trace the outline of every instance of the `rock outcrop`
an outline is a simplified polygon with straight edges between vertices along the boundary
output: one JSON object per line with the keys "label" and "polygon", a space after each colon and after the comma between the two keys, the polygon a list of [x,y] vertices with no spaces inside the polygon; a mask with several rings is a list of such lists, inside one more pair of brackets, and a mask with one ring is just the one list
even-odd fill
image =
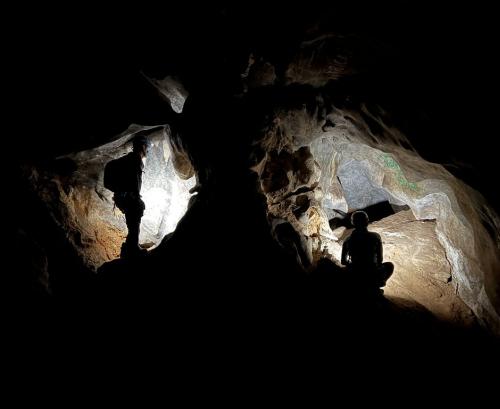
{"label": "rock outcrop", "polygon": [[[436,262],[436,270],[443,262],[451,265],[451,280],[458,295],[485,324],[496,331],[500,330],[499,307],[498,303],[500,258],[498,233],[500,224],[497,216],[488,207],[481,195],[450,174],[443,166],[425,161],[411,147],[405,136],[395,129],[386,125],[385,113],[378,108],[361,105],[358,110],[326,106],[321,90],[316,90],[318,104],[315,108],[275,109],[275,118],[262,143],[267,154],[260,168],[262,187],[268,198],[269,212],[272,217],[291,223],[302,238],[308,258],[314,263],[325,248],[338,263],[340,256],[339,234],[329,230],[329,218],[342,218],[349,212],[388,200],[395,207],[408,206],[417,220],[435,220],[436,237],[443,248],[442,259]],[[374,125],[369,126],[367,117],[377,125],[378,132],[373,132]],[[448,308],[454,309],[452,301]],[[323,110],[327,115],[318,115]]]}
{"label": "rock outcrop", "polygon": [[458,297],[457,286],[452,279],[452,270],[444,249],[440,243],[436,231],[436,222],[432,220],[416,220],[410,210],[397,213],[370,225],[370,231],[379,233],[382,237],[384,252],[384,261],[391,261],[395,266],[395,270],[385,289],[385,294],[390,297],[396,297],[414,301],[423,306],[437,317],[446,322],[451,322],[461,325],[472,326],[475,322],[474,315],[471,309]]}
{"label": "rock outcrop", "polygon": [[[103,173],[105,164],[111,160],[124,155],[131,149],[129,141],[138,132],[149,128],[132,125],[129,129],[110,142],[98,147],[58,158],[52,167],[32,170],[31,183],[47,206],[56,223],[60,226],[81,257],[85,265],[94,270],[104,263],[119,257],[121,246],[127,235],[127,229],[124,216],[119,209],[114,206],[113,193],[103,187]],[[190,194],[188,190],[194,186],[193,174],[184,166],[180,166],[180,177],[175,165],[183,164],[182,159],[172,154],[164,128],[148,127],[152,130],[148,138],[149,145],[143,178],[142,196],[147,208],[141,221],[140,244],[147,248],[152,248],[161,242],[164,236],[175,229],[177,223],[186,210]],[[63,163],[69,171],[61,170]]]}

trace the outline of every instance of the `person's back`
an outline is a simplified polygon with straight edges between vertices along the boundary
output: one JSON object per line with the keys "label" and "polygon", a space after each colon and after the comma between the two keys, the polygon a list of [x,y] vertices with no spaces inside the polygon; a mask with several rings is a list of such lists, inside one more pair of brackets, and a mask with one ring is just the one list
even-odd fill
{"label": "person's back", "polygon": [[133,193],[137,195],[140,195],[142,185],[142,181],[143,163],[141,157],[134,152],[130,152],[130,153],[123,157],[119,159],[121,163],[120,169],[122,185],[119,192],[126,192]]}
{"label": "person's back", "polygon": [[380,235],[376,233],[369,232],[367,228],[369,219],[366,213],[361,211],[353,212],[352,219],[351,219],[355,229],[345,241],[342,248],[342,252],[341,263],[347,267],[359,279],[364,280],[366,284],[381,287],[385,286],[386,281],[392,274],[394,267],[392,263],[383,263],[383,256],[382,241]]}
{"label": "person's back", "polygon": [[116,195],[127,193],[131,193],[139,196],[142,185],[142,181],[143,163],[141,157],[135,152],[131,152],[126,155],[117,159],[111,161],[106,164],[104,172],[104,178],[103,182],[105,187],[110,190]]}
{"label": "person's back", "polygon": [[381,239],[377,233],[370,232],[367,230],[363,230],[355,229],[345,243],[346,249],[349,256],[349,263],[353,266],[377,266],[381,264],[381,260],[379,260],[380,255]]}

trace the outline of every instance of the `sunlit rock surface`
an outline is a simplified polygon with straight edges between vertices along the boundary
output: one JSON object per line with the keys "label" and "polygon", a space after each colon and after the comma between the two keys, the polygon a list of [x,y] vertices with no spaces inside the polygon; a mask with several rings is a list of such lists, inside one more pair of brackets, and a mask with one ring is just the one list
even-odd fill
{"label": "sunlit rock surface", "polygon": [[[72,169],[65,171],[38,169],[31,174],[32,183],[40,196],[47,205],[54,219],[63,230],[87,266],[95,270],[105,262],[119,257],[121,246],[127,235],[127,229],[124,216],[120,210],[114,206],[113,194],[102,185],[104,165],[109,161],[127,154],[131,149],[129,141],[137,132],[148,128],[131,126],[126,132],[110,142],[96,148],[61,157],[57,162]],[[162,127],[148,136],[149,146],[144,170],[141,194],[146,207],[141,223],[140,244],[150,249],[160,243],[164,236],[175,229],[177,223],[186,211],[190,195],[189,189],[194,186],[194,178],[181,179],[175,171],[172,157],[164,129]]]}

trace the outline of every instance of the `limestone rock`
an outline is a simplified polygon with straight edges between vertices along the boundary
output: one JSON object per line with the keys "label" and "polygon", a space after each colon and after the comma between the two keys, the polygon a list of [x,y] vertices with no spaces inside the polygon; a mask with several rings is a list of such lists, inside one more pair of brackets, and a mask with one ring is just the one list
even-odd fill
{"label": "limestone rock", "polygon": [[153,79],[148,78],[149,81],[157,88],[159,92],[165,99],[169,103],[171,107],[177,114],[182,112],[185,101],[189,94],[181,82],[170,76],[168,76],[161,80]]}
{"label": "limestone rock", "polygon": [[[124,215],[114,206],[113,193],[102,186],[104,166],[109,160],[125,155],[130,148],[128,142],[137,132],[148,128],[132,126],[126,132],[107,144],[96,148],[62,157],[58,161],[70,161],[77,169],[68,175],[63,175],[50,169],[41,168],[32,173],[32,186],[47,205],[52,216],[74,246],[86,266],[94,270],[104,263],[119,257],[121,246],[127,235],[127,229]],[[149,135],[149,147],[143,177],[143,184],[141,194],[146,207],[141,223],[140,242],[151,248],[160,243],[164,236],[175,229],[177,223],[186,211],[190,195],[189,189],[194,186],[194,177],[183,181],[175,170],[163,127]]]}
{"label": "limestone rock", "polygon": [[385,288],[385,294],[389,296],[413,300],[422,305],[443,321],[455,322],[461,325],[472,325],[474,321],[474,315],[469,307],[461,300],[456,291],[456,283],[452,281],[451,267],[447,259],[445,251],[439,241],[435,230],[436,221],[416,220],[412,213],[409,209],[383,219],[370,225],[369,230],[380,234],[382,238],[384,251],[384,260],[394,263],[395,269]]}
{"label": "limestone rock", "polygon": [[315,86],[325,85],[329,81],[336,80],[354,72],[350,62],[352,54],[348,46],[355,39],[331,34],[318,37],[302,43],[302,47],[288,67],[285,76],[288,83],[306,83]]}
{"label": "limestone rock", "polygon": [[[443,250],[435,261],[435,268],[431,268],[428,260],[425,268],[431,271],[421,280],[413,281],[413,289],[406,294],[419,299],[425,305],[432,305],[437,315],[449,317],[456,313],[467,321],[468,314],[450,294],[454,291],[479,320],[495,332],[500,333],[500,241],[499,237],[500,223],[498,217],[488,206],[480,195],[452,175],[441,165],[427,162],[414,151],[404,135],[398,130],[386,124],[384,111],[377,107],[359,106],[358,110],[326,106],[319,89],[315,107],[275,109],[275,118],[261,145],[268,154],[264,169],[272,171],[260,173],[272,216],[288,220],[304,239],[304,246],[312,261],[326,248],[331,257],[339,263],[341,247],[337,241],[340,237],[328,228],[330,218],[343,219],[349,212],[387,200],[396,208],[409,207],[418,220],[435,220],[435,237]],[[308,148],[311,156],[308,161],[315,164],[314,176],[301,186],[299,172],[290,165],[291,159],[282,160],[283,156],[300,149]],[[311,211],[299,219],[292,217],[295,203],[290,186],[306,188]],[[455,289],[437,284],[450,277]],[[428,290],[427,296],[417,295],[417,286]],[[265,185],[270,182],[277,183],[276,188],[266,189]],[[442,263],[449,264],[450,272],[443,272]],[[436,247],[433,242],[422,242],[421,246]],[[431,302],[433,298],[442,299],[442,306]],[[400,240],[408,240],[408,236],[401,233]],[[289,153],[273,155],[272,151]],[[423,237],[431,237],[427,232]]]}

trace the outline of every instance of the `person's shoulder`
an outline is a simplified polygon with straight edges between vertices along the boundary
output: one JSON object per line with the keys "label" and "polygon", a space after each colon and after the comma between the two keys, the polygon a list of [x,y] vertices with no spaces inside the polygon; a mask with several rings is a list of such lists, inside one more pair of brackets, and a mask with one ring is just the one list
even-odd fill
{"label": "person's shoulder", "polygon": [[115,163],[118,162],[122,163],[128,161],[131,153],[129,153],[122,156],[117,157],[114,159],[110,161],[113,162]]}
{"label": "person's shoulder", "polygon": [[134,158],[135,156],[134,152],[130,152],[120,158],[118,159],[126,160],[130,160]]}
{"label": "person's shoulder", "polygon": [[381,240],[381,237],[379,233],[373,232],[369,232],[370,236],[375,239],[380,240]]}

